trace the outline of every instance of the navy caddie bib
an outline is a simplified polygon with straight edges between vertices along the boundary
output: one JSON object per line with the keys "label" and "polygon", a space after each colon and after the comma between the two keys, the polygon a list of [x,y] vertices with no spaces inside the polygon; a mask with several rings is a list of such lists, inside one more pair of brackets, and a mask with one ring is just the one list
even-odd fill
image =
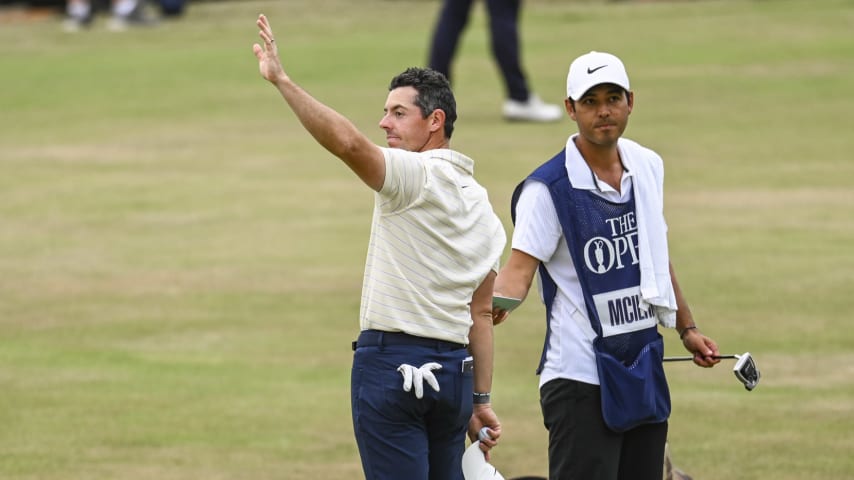
{"label": "navy caddie bib", "polygon": [[[631,362],[642,348],[658,336],[656,318],[650,305],[642,306],[640,295],[640,275],[634,194],[628,202],[617,203],[606,200],[590,191],[574,188],[569,179],[565,164],[565,151],[561,150],[557,155],[533,172],[527,179],[543,182],[549,189],[582,289],[591,326],[597,334],[597,348],[604,351],[625,362]],[[551,308],[556,292],[556,284],[542,263],[539,270],[547,312],[547,322],[551,315]],[[511,210],[512,217],[515,222],[515,207],[523,186],[522,181],[513,194]],[[548,329],[538,372],[542,370],[550,333]]]}

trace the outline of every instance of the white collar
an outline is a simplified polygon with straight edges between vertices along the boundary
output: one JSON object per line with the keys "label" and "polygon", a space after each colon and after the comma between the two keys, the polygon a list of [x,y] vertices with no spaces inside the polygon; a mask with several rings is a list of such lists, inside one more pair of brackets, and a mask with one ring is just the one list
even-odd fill
{"label": "white collar", "polygon": [[592,170],[582,156],[575,143],[578,133],[575,133],[569,137],[566,143],[565,154],[565,164],[570,181],[573,187],[577,189],[592,190],[606,194],[619,195],[626,199],[627,192],[631,190],[631,178],[633,174],[630,169],[626,169],[623,174],[621,180],[621,190],[622,194],[606,183],[596,178],[597,186],[594,182],[595,173],[592,173]]}

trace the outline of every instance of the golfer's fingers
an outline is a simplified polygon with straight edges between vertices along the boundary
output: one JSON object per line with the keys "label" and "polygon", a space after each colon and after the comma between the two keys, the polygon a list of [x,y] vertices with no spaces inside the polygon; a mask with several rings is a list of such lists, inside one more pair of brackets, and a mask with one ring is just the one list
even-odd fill
{"label": "golfer's fingers", "polygon": [[480,441],[480,446],[482,451],[487,452],[491,449],[495,447],[497,445],[497,441],[491,438],[487,438],[485,439],[478,440]]}
{"label": "golfer's fingers", "polygon": [[259,35],[263,40],[267,48],[270,49],[275,47],[275,42],[272,30],[266,17],[262,13],[259,17],[256,23],[259,28]]}
{"label": "golfer's fingers", "polygon": [[487,452],[491,449],[498,445],[497,444],[497,439],[493,438],[488,438],[490,439],[486,439],[480,440],[481,451]]}
{"label": "golfer's fingers", "polygon": [[271,35],[267,33],[263,30],[259,30],[259,35],[263,41],[265,46],[268,51],[272,49],[274,47],[274,43]]}
{"label": "golfer's fingers", "polygon": [[264,31],[268,34],[272,34],[272,32],[269,21],[265,15],[264,14],[260,14],[256,23],[262,31]]}
{"label": "golfer's fingers", "polygon": [[487,436],[482,439],[478,434],[478,438],[481,442],[481,449],[485,451],[496,446],[501,435],[501,425],[499,420],[490,407],[486,406],[482,407],[478,407],[474,414],[476,419],[474,422],[487,430]]}
{"label": "golfer's fingers", "polygon": [[487,426],[488,432],[489,437],[485,440],[493,445],[496,444],[501,435],[501,430],[500,426]]}

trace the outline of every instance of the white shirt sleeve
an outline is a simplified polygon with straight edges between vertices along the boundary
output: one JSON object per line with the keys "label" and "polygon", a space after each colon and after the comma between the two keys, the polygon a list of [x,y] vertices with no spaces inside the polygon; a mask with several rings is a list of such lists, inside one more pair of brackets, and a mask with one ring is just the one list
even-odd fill
{"label": "white shirt sleeve", "polygon": [[391,212],[402,210],[416,201],[423,192],[427,174],[422,156],[416,152],[411,152],[399,149],[382,148],[385,157],[386,171],[384,182],[382,187],[378,193],[383,200],[379,204],[382,211]]}
{"label": "white shirt sleeve", "polygon": [[543,262],[549,262],[556,250],[563,233],[548,187],[540,181],[528,180],[525,184],[516,206],[516,218],[511,247],[534,257]]}

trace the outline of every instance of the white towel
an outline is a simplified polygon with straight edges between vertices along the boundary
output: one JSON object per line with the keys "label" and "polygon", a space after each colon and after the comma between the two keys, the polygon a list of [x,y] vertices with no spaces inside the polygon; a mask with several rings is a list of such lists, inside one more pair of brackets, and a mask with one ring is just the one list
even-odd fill
{"label": "white towel", "polygon": [[641,300],[653,306],[659,323],[665,327],[674,328],[677,308],[675,295],[670,274],[666,224],[663,211],[663,159],[653,151],[627,139],[621,138],[619,144],[621,158],[626,168],[632,173],[635,199],[641,282]]}

